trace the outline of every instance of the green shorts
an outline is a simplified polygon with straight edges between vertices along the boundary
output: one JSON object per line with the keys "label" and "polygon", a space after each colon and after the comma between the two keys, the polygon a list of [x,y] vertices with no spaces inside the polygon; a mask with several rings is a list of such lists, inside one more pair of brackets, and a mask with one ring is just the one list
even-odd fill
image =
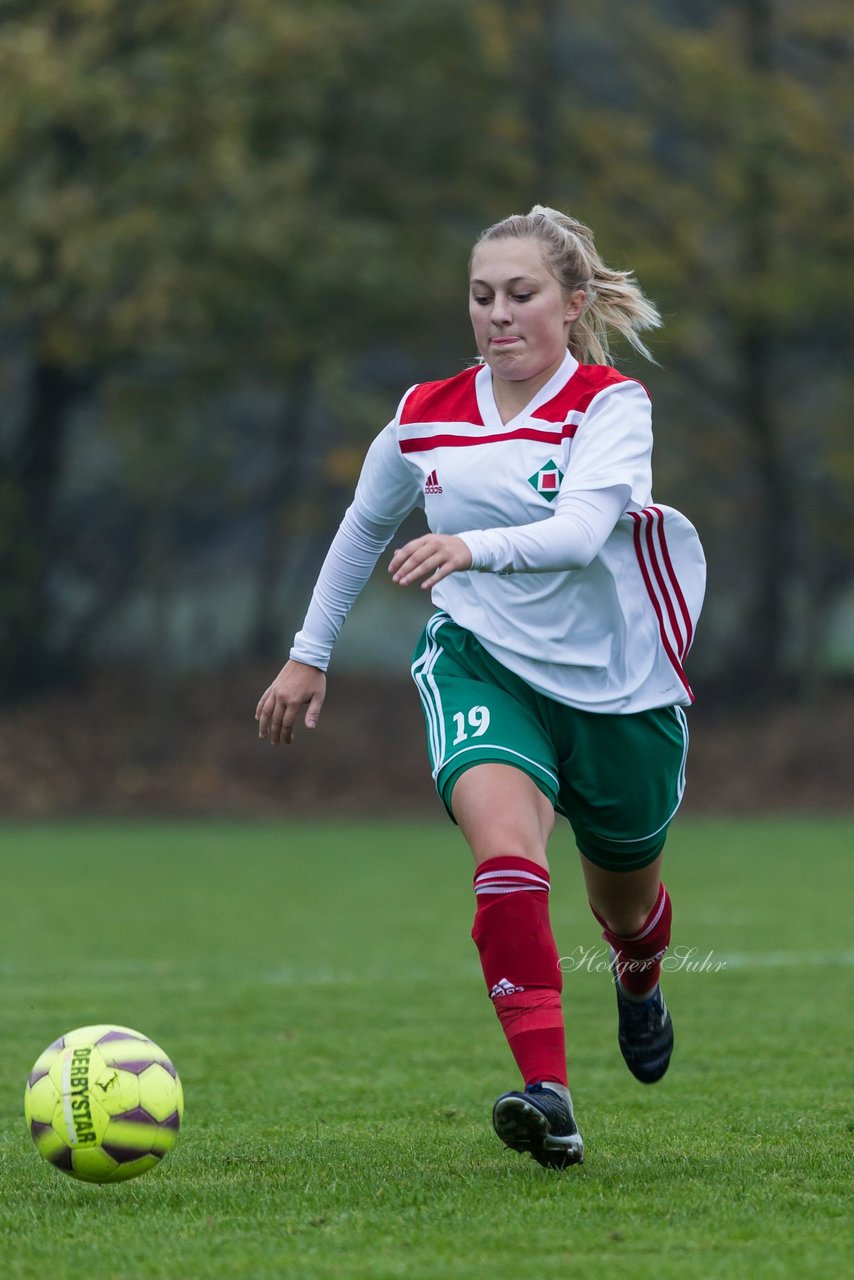
{"label": "green shorts", "polygon": [[608,870],[631,871],[653,862],[663,847],[670,822],[683,796],[688,739],[687,724],[683,708],[668,706],[630,714],[593,713],[569,707],[539,693],[489,655],[475,637],[440,612],[431,617],[416,647],[411,671],[421,698],[427,731],[428,748],[437,789],[452,819],[451,795],[457,779],[471,766],[489,762],[509,763],[526,773],[571,824],[579,850],[593,862]]}

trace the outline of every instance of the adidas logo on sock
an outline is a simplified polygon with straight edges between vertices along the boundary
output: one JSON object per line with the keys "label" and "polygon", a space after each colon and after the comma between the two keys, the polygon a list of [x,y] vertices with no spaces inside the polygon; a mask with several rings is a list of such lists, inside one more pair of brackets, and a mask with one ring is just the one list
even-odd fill
{"label": "adidas logo on sock", "polygon": [[522,986],[514,985],[504,978],[493,986],[490,992],[490,998],[493,999],[519,992],[522,992],[526,989]]}
{"label": "adidas logo on sock", "polygon": [[438,480],[437,471],[434,469],[427,477],[425,485],[425,494],[430,495],[443,494],[443,489]]}

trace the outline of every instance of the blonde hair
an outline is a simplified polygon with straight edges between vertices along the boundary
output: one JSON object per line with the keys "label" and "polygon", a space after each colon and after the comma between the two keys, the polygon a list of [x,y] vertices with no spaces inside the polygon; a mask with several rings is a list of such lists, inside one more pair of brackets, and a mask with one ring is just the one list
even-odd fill
{"label": "blonde hair", "polygon": [[528,214],[511,215],[485,229],[476,240],[475,248],[488,241],[509,238],[531,238],[540,244],[545,263],[567,294],[579,289],[585,290],[586,298],[580,315],[571,325],[568,341],[569,351],[582,363],[613,364],[608,338],[610,329],[620,334],[646,359],[656,362],[639,335],[641,331],[660,327],[662,323],[658,310],[642,291],[632,272],[612,269],[605,265],[596,250],[591,230],[582,223],[559,211],[536,204]]}

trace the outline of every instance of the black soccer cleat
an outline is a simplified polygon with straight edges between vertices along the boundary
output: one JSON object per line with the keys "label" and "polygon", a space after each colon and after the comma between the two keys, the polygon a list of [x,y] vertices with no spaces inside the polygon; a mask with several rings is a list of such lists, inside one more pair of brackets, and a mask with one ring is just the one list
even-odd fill
{"label": "black soccer cleat", "polygon": [[641,1082],[649,1084],[659,1081],[668,1069],[674,1045],[673,1023],[658,984],[648,998],[642,1001],[633,999],[626,995],[615,980],[619,1020],[618,1041],[624,1059],[631,1073]]}
{"label": "black soccer cleat", "polygon": [[575,1122],[569,1089],[557,1083],[547,1082],[528,1085],[524,1092],[508,1092],[497,1099],[493,1111],[493,1126],[500,1139],[511,1149],[529,1154],[545,1168],[562,1169],[582,1162],[584,1150],[583,1141]]}

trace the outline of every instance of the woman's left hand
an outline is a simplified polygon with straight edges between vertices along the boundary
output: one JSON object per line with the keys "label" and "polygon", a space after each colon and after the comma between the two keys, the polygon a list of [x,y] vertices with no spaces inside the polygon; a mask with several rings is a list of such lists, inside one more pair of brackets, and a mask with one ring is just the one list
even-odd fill
{"label": "woman's left hand", "polygon": [[402,586],[408,586],[422,579],[421,586],[424,590],[431,588],[450,574],[470,569],[472,562],[471,552],[463,540],[453,535],[440,535],[431,533],[415,539],[394,552],[389,568],[393,581]]}

